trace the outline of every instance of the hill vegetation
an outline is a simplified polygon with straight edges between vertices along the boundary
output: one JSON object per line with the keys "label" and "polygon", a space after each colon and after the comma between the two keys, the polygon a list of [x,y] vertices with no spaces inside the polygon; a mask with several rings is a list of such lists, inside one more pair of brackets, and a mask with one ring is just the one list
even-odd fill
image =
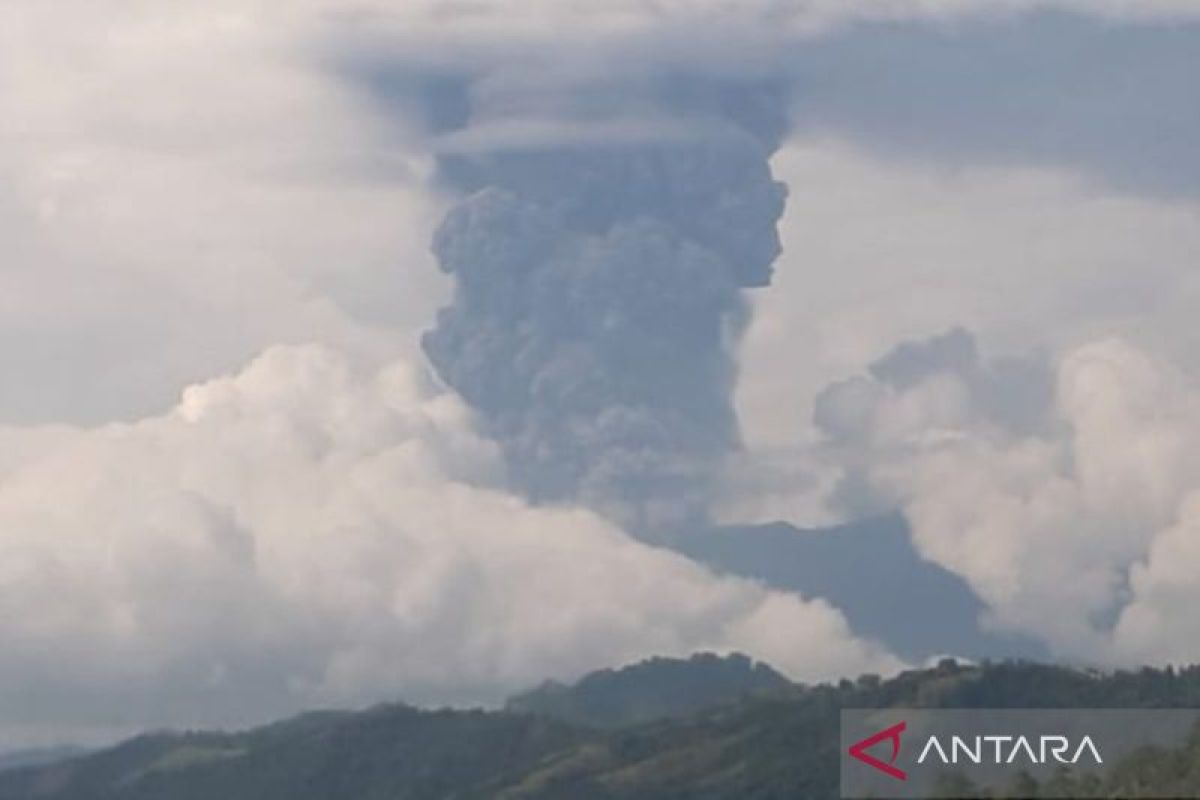
{"label": "hill vegetation", "polygon": [[572,686],[550,681],[531,691],[511,698],[505,706],[509,712],[535,714],[586,726],[605,728],[620,728],[689,714],[709,707],[746,698],[751,695],[790,687],[791,683],[782,675],[767,665],[737,654],[722,658],[712,654],[698,654],[687,660],[655,658],[617,670],[602,670],[589,674]]}
{"label": "hill vegetation", "polygon": [[[507,798],[703,800],[836,797],[838,793],[838,713],[842,707],[1200,707],[1200,668],[1098,673],[1021,662],[963,666],[947,660],[933,669],[908,672],[886,681],[871,675],[833,685],[803,686],[783,682],[776,673],[740,657],[721,659],[709,656],[683,661],[654,660],[627,670],[590,675],[572,687],[558,686],[514,698],[506,711],[427,711],[391,704],[360,712],[314,713],[242,733],[168,733],[147,735],[103,751],[55,764],[0,772],[0,800],[374,800]],[[1114,792],[1126,781],[1162,780],[1168,786],[1200,780],[1193,752],[1154,752],[1113,771]],[[644,713],[636,705],[648,697]]]}

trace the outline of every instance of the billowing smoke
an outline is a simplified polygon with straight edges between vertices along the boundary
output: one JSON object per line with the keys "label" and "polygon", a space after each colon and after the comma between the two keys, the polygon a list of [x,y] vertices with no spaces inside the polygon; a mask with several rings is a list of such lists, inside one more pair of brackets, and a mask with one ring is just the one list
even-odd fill
{"label": "billowing smoke", "polygon": [[640,78],[568,80],[531,91],[479,84],[464,91],[456,130],[441,137],[438,175],[461,199],[448,212],[433,241],[440,267],[455,278],[454,296],[422,343],[438,374],[473,406],[502,446],[513,482],[537,502],[580,500],[643,532],[667,530],[702,517],[719,464],[739,440],[730,394],[735,372],[732,351],[747,317],[743,289],[767,286],[780,246],[775,225],[784,208],[786,188],[772,177],[769,160],[786,129],[783,81],[674,74]]}

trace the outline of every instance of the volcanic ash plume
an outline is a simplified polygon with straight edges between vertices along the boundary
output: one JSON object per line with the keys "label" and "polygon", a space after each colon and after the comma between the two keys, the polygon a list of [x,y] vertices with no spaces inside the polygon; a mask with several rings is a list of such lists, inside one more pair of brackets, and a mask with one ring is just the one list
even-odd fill
{"label": "volcanic ash plume", "polygon": [[600,92],[609,105],[581,110],[578,86],[567,112],[546,123],[545,102],[532,113],[528,102],[509,102],[500,118],[473,119],[444,138],[438,172],[460,198],[435,234],[434,250],[442,269],[456,278],[454,298],[424,338],[424,349],[440,376],[474,407],[501,445],[514,483],[537,502],[582,501],[644,533],[663,532],[704,518],[708,490],[721,460],[739,441],[730,393],[735,369],[731,354],[747,314],[741,289],[767,286],[780,247],[775,225],[784,208],[786,188],[773,179],[768,161],[785,129],[783,93],[779,87],[672,78],[641,87]]}

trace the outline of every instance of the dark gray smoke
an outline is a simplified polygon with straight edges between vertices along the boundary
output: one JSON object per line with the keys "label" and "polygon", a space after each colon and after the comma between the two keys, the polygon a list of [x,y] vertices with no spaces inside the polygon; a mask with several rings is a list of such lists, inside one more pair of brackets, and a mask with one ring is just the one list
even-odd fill
{"label": "dark gray smoke", "polygon": [[743,289],[766,286],[780,247],[775,225],[784,208],[786,188],[773,179],[768,161],[786,129],[784,87],[767,81],[702,78],[674,75],[619,86],[577,85],[534,101],[505,94],[500,101],[476,86],[449,100],[440,92],[439,119],[453,120],[438,159],[439,178],[462,199],[450,209],[435,236],[434,251],[443,270],[455,278],[454,296],[422,343],[438,374],[473,406],[502,447],[514,482],[537,502],[582,501],[643,532],[662,531],[703,518],[711,484],[724,457],[739,441],[730,393],[736,372],[732,353],[746,318]]}

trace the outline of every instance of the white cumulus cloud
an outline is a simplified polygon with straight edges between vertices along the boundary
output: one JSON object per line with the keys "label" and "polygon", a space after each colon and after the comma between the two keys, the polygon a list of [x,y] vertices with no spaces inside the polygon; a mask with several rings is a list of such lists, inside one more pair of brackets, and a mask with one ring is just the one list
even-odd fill
{"label": "white cumulus cloud", "polygon": [[904,510],[912,526],[915,543],[923,555],[966,578],[987,606],[987,623],[1038,637],[1060,656],[1107,665],[1193,661],[1200,657],[1200,632],[1184,609],[1200,603],[1200,587],[1193,578],[1200,561],[1200,531],[1196,517],[1200,495],[1200,468],[1194,456],[1200,446],[1200,386],[1182,370],[1120,339],[1108,338],[1071,348],[1053,364],[1054,382],[1039,425],[1018,425],[999,408],[985,406],[975,388],[982,375],[994,381],[1027,379],[1036,372],[1008,370],[981,358],[964,368],[933,357],[912,383],[899,383],[876,365],[873,376],[853,379],[874,389],[866,395],[833,388],[823,399],[844,412],[830,417],[854,425],[826,426],[830,436],[870,487]]}
{"label": "white cumulus cloud", "polygon": [[365,370],[330,348],[274,347],[237,374],[189,387],[171,412],[132,423],[87,429],[3,430],[0,440],[22,444],[0,473],[0,639],[0,708],[9,732],[56,723],[70,728],[239,722],[315,705],[356,703],[396,696],[423,701],[486,702],[549,676],[566,677],[649,654],[738,649],[768,660],[798,678],[815,679],[898,666],[885,652],[854,638],[839,613],[824,604],[712,574],[684,558],[637,542],[587,511],[533,507],[493,487],[501,478],[495,448],[476,433],[460,401],[429,386],[423,372],[402,361]]}
{"label": "white cumulus cloud", "polygon": [[[753,293],[754,316],[741,347],[737,407],[748,451],[732,479],[725,514],[732,519],[788,519],[805,526],[844,518],[824,502],[835,477],[812,451],[818,440],[812,420],[816,399],[825,386],[853,374],[896,343],[965,325],[993,350],[1062,353],[1113,334],[1192,373],[1200,368],[1191,320],[1200,297],[1194,254],[1200,251],[1200,206],[1188,199],[1164,199],[1124,193],[1065,169],[1013,166],[961,166],[884,160],[835,140],[807,137],[792,142],[775,158],[775,173],[791,187],[788,212],[780,225],[784,246],[771,290]],[[876,388],[851,383],[844,387],[841,413],[854,416]],[[954,386],[931,386],[922,391],[938,396],[943,413],[954,411]],[[975,395],[1010,394],[1022,383],[1014,379],[977,387]],[[891,425],[903,425],[906,412],[897,406]]]}

